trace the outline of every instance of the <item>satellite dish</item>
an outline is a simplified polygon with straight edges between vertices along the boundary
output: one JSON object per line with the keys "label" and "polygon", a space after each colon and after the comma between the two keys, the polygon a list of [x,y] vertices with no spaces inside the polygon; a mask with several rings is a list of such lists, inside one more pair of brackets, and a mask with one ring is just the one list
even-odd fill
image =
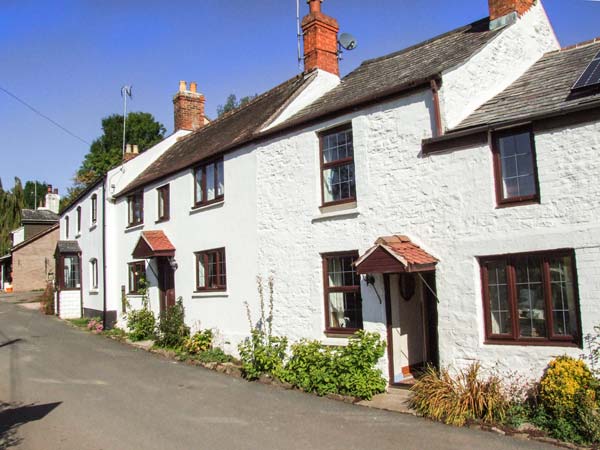
{"label": "satellite dish", "polygon": [[348,33],[342,33],[339,38],[339,44],[346,50],[350,51],[356,48],[357,47],[357,43],[356,38],[352,35]]}

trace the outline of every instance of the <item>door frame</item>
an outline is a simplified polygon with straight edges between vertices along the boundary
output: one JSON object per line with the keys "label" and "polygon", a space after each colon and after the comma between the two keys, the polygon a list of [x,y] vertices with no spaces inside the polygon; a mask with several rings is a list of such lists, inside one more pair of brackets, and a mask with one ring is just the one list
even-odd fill
{"label": "door frame", "polygon": [[[171,306],[175,305],[175,270],[170,263],[168,257],[157,257],[157,272],[159,296],[159,306],[161,315]],[[168,301],[170,297],[172,297],[172,302]],[[173,292],[169,296],[169,291]]]}

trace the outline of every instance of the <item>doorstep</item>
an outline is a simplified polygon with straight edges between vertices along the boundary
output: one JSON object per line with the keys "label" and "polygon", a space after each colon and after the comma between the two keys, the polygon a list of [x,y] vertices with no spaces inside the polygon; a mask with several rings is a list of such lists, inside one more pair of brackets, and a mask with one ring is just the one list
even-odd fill
{"label": "doorstep", "polygon": [[363,406],[408,414],[415,414],[417,413],[408,406],[408,402],[410,398],[410,391],[406,389],[396,388],[390,387],[392,388],[388,388],[388,392],[374,396],[371,400],[364,400],[357,403],[359,405]]}

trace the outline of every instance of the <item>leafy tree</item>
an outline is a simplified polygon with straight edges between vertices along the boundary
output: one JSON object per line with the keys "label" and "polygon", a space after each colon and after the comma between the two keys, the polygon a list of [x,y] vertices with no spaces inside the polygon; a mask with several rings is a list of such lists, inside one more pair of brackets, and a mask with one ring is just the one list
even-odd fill
{"label": "leafy tree", "polygon": [[224,105],[219,105],[217,108],[217,113],[219,117],[226,113],[231,111],[237,108],[245,105],[258,96],[256,95],[242,97],[239,102],[235,94],[230,94],[227,99]]}
{"label": "leafy tree", "polygon": [[24,206],[24,191],[20,179],[15,176],[15,184],[11,191],[0,190],[0,255],[6,254],[10,249],[11,245],[10,236],[10,232],[19,227],[21,222],[21,211]]}
{"label": "leafy tree", "polygon": [[[46,182],[34,181],[26,181],[24,188],[24,207],[28,209],[35,209],[40,204],[40,200],[43,203],[48,186]],[[36,203],[36,184],[37,186],[37,206]]]}

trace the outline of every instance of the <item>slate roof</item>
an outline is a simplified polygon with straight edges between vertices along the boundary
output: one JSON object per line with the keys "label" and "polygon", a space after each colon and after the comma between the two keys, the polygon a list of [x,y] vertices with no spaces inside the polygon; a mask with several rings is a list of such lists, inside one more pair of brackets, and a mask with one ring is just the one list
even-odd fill
{"label": "slate roof", "polygon": [[548,53],[539,60],[522,76],[504,91],[484,104],[452,131],[454,132],[476,127],[554,114],[580,107],[600,105],[600,90],[575,94],[570,91],[572,87],[600,49],[600,42],[597,41],[589,44]]}
{"label": "slate roof", "polygon": [[71,241],[58,241],[56,249],[57,254],[58,253],[77,253],[81,252],[78,242],[74,240],[69,240]]}
{"label": "slate roof", "polygon": [[443,72],[459,65],[467,60],[506,28],[489,31],[489,18],[486,18],[446,33],[395,53],[378,58],[365,61],[355,70],[342,79],[341,84],[286,121],[282,126],[289,126],[378,99],[385,96],[395,94],[427,82],[437,77]]}
{"label": "slate roof", "polygon": [[117,195],[119,197],[151,182],[190,167],[203,160],[244,144],[253,139],[258,131],[268,124],[280,110],[286,106],[298,93],[314,79],[316,72],[312,72],[306,75],[301,74],[285,82],[254,99],[243,107],[237,109],[213,121],[209,124],[182,139],[170,148]]}
{"label": "slate roof", "polygon": [[167,151],[118,194],[118,198],[147,184],[192,166],[202,160],[240,146],[253,140],[320,117],[404,91],[427,82],[443,72],[464,62],[505,29],[489,31],[489,19],[486,18],[413,46],[386,56],[366,61],[359,67],[342,79],[340,85],[283,123],[264,132],[260,132],[312,79],[314,72],[306,76],[301,74],[267,92],[248,104],[194,132]]}
{"label": "slate roof", "polygon": [[49,210],[37,209],[38,210],[24,209],[22,211],[22,222],[51,222],[51,223],[59,221],[59,216],[53,212]]}

